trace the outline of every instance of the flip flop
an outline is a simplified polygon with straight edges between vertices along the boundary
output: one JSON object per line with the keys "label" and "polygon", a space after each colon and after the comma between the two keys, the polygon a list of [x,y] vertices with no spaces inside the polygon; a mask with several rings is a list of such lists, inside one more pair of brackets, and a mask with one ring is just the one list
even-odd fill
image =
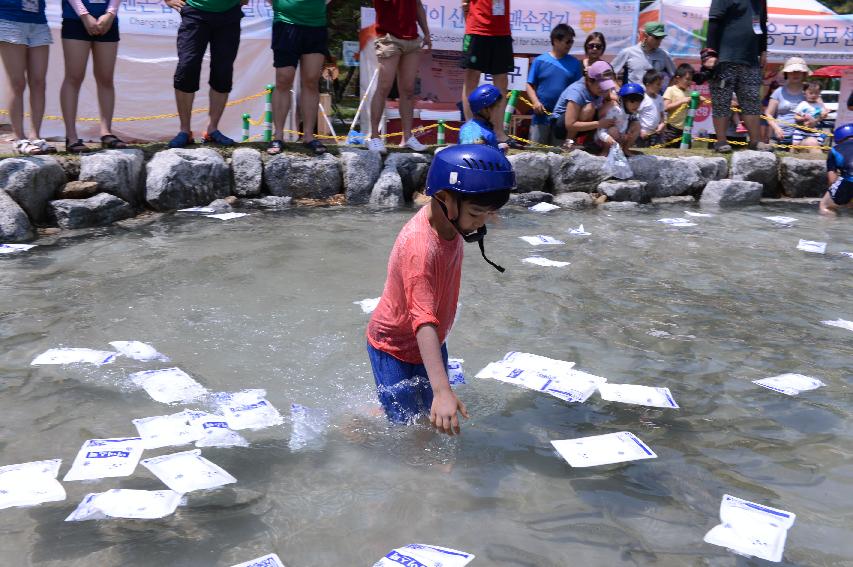
{"label": "flip flop", "polygon": [[304,147],[311,150],[316,155],[324,155],[327,151],[327,147],[323,143],[315,139],[309,142],[303,142]]}
{"label": "flip flop", "polygon": [[116,136],[111,134],[100,137],[102,148],[113,149],[123,149],[127,148],[127,144]]}

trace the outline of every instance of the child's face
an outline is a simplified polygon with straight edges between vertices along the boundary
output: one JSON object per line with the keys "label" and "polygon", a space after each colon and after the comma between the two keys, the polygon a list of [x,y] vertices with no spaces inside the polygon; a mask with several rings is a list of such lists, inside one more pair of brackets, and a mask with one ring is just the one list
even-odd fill
{"label": "child's face", "polygon": [[457,223],[460,230],[463,234],[469,234],[476,231],[496,216],[497,211],[490,208],[468,202],[460,202],[459,209],[459,213]]}
{"label": "child's face", "polygon": [[638,100],[633,98],[627,99],[626,97],[625,102],[625,108],[628,113],[632,114],[636,113],[639,109],[642,99]]}
{"label": "child's face", "polygon": [[647,93],[651,95],[655,95],[659,93],[661,89],[662,85],[662,79],[657,79],[657,80],[645,86]]}
{"label": "child's face", "polygon": [[688,72],[685,76],[681,77],[675,77],[675,81],[678,86],[683,89],[689,86],[693,81],[693,74]]}
{"label": "child's face", "polygon": [[820,93],[821,93],[820,89],[809,89],[805,91],[805,97],[808,102],[817,102],[820,97]]}

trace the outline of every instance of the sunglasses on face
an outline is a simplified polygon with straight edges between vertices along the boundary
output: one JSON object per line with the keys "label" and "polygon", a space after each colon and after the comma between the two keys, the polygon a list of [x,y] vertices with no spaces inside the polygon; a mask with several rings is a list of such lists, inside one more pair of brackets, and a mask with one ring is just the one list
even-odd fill
{"label": "sunglasses on face", "polygon": [[603,45],[602,44],[590,43],[591,44],[587,44],[586,48],[590,50],[594,49],[599,50],[603,49]]}

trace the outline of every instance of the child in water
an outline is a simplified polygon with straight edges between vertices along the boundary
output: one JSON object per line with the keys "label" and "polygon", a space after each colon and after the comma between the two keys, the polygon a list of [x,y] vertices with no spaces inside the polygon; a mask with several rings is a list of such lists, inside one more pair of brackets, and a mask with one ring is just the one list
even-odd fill
{"label": "child in water", "polygon": [[493,129],[492,119],[498,104],[503,98],[501,92],[494,85],[486,84],[478,87],[469,95],[468,100],[473,117],[462,125],[459,134],[459,144],[484,144],[497,148],[500,147]]}
{"label": "child in water", "polygon": [[829,187],[819,203],[819,210],[821,214],[830,215],[836,215],[839,208],[853,208],[853,122],[841,126],[834,131],[835,146],[829,152],[826,165]]}
{"label": "child in water", "polygon": [[451,435],[460,433],[458,413],[467,418],[467,410],[450,387],[447,373],[448,355],[445,340],[454,321],[459,294],[463,254],[463,242],[478,242],[484,259],[500,271],[504,270],[486,258],[483,245],[487,221],[508,201],[510,192],[515,186],[515,175],[509,162],[499,150],[485,145],[459,145],[449,147],[435,155],[427,176],[426,194],[433,198],[400,231],[390,255],[385,286],[380,300],[367,327],[367,347],[380,401],[389,420],[398,423],[410,423],[421,414],[428,413],[431,424],[440,431]]}

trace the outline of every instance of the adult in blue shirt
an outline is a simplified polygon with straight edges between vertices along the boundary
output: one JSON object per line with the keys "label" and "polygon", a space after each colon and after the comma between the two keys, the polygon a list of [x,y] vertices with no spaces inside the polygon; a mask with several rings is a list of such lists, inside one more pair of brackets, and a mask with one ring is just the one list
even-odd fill
{"label": "adult in blue shirt", "polygon": [[558,145],[552,126],[550,114],[557,102],[561,93],[570,85],[584,76],[581,62],[569,54],[575,38],[575,31],[570,25],[558,24],[550,33],[551,51],[535,57],[528,74],[526,92],[533,106],[533,114],[529,138],[535,142],[548,145]]}
{"label": "adult in blue shirt", "polygon": [[608,62],[601,60],[589,66],[586,76],[568,86],[561,94],[554,108],[555,130],[565,130],[557,133],[569,140],[574,140],[579,133],[594,131],[600,128],[609,128],[615,124],[615,120],[611,118],[596,119],[596,115],[604,100],[604,96],[610,96],[610,91],[616,88],[613,70]]}

